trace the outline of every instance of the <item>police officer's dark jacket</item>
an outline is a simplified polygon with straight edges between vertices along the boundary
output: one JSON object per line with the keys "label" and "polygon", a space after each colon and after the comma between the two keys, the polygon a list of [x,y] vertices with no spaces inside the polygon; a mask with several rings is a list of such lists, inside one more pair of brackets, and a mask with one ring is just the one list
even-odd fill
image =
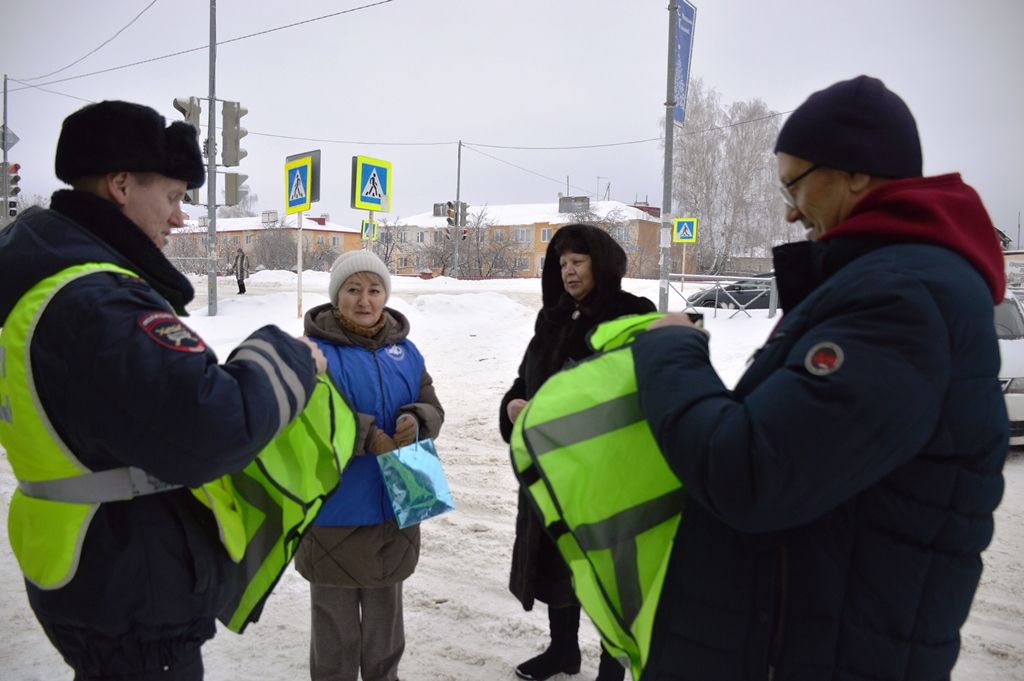
{"label": "police officer's dark jacket", "polygon": [[[58,292],[40,318],[31,344],[31,368],[43,410],[76,457],[93,471],[136,466],[169,483],[196,486],[244,467],[272,438],[304,406],[316,375],[308,348],[275,327],[260,328],[240,346],[257,350],[269,363],[230,357],[223,366],[197,335],[166,313],[183,312],[194,291],[149,239],[111,203],[87,193],[60,190],[53,195],[50,210],[30,209],[0,235],[0,325],[23,293],[47,276],[82,262],[114,263],[140,275],[142,279],[101,271],[73,281]],[[223,570],[229,558],[220,543],[212,514],[185,488],[101,505],[88,530],[76,576],[63,588],[43,591],[28,583],[29,601],[47,632],[77,670],[94,670],[101,659],[109,672],[123,658],[126,669],[139,669],[181,658],[214,634],[214,616],[221,607]],[[271,378],[261,364],[294,371],[306,398],[281,393],[276,399]],[[162,324],[181,324],[171,336],[159,333]]]}
{"label": "police officer's dark jacket", "polygon": [[[654,312],[656,308],[651,301],[621,290],[621,281],[626,272],[627,262],[625,252],[606,231],[589,225],[573,224],[558,229],[547,247],[542,275],[542,306],[535,323],[535,333],[526,350],[512,386],[502,399],[499,411],[499,429],[504,440],[509,441],[512,427],[505,408],[512,399],[530,399],[546,380],[570,362],[576,362],[594,353],[587,341],[588,334],[600,323],[626,315]],[[535,597],[550,605],[558,606],[575,604],[570,573],[522,489],[520,494],[509,588],[528,611],[532,608]],[[594,288],[582,301],[576,301],[566,292],[561,278],[560,253],[565,243],[574,243],[580,251],[590,256]]]}
{"label": "police officer's dark jacket", "polygon": [[823,240],[776,248],[776,269],[785,315],[733,391],[726,388],[710,366],[706,336],[682,327],[655,330],[639,337],[633,348],[642,407],[669,462],[684,484],[688,500],[660,607],[648,679],[740,680],[744,679],[884,681],[948,678],[959,649],[959,629],[967,616],[981,572],[981,553],[993,535],[992,513],[1000,500],[1009,426],[997,377],[999,356],[993,328],[993,302],[1003,299],[1003,265],[994,229],[977,195],[955,175],[897,181],[874,190]]}

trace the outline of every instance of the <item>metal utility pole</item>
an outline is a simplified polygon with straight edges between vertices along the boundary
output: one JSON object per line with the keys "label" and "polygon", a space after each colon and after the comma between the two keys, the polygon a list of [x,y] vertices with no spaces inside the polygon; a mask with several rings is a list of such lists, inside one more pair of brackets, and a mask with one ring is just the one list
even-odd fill
{"label": "metal utility pole", "polygon": [[7,102],[8,88],[7,84],[8,80],[6,72],[3,77],[3,91],[2,96],[3,100],[2,127],[2,138],[0,138],[0,146],[2,146],[2,156],[4,172],[4,176],[2,180],[3,201],[2,208],[2,215],[0,215],[0,228],[6,226],[9,217],[8,212],[9,191],[8,187],[9,175],[7,170],[8,156],[7,133],[8,135],[8,109]]}
{"label": "metal utility pole", "polygon": [[[669,270],[671,255],[671,234],[673,170],[674,122],[673,112],[675,107],[676,33],[678,6],[674,2],[668,7],[669,15],[668,58],[667,71],[667,91],[665,105],[665,139],[663,181],[663,191],[660,238],[659,273],[659,294],[658,311],[668,312]],[[685,261],[682,268],[685,273]]]}
{"label": "metal utility pole", "polygon": [[215,101],[216,45],[216,0],[210,0],[209,77],[208,122],[207,150],[208,156],[207,183],[208,231],[207,243],[208,247],[208,313],[211,317],[217,314],[217,241],[216,218],[216,122]]}
{"label": "metal utility pole", "polygon": [[462,226],[460,193],[461,187],[461,159],[462,141],[459,140],[458,145],[457,168],[457,179],[455,203],[455,235],[453,235],[454,243],[453,268],[453,276],[458,279],[459,271],[459,246],[461,239],[461,230]]}

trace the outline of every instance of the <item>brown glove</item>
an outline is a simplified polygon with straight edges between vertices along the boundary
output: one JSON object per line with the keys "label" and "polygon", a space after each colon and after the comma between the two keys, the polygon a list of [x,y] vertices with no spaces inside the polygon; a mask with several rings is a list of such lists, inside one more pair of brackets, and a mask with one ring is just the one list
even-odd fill
{"label": "brown glove", "polygon": [[404,413],[397,419],[394,438],[395,443],[400,447],[413,443],[417,435],[418,425],[418,419],[412,414],[408,413]]}
{"label": "brown glove", "polygon": [[384,454],[397,448],[395,441],[381,429],[373,426],[368,433],[366,443],[366,450],[376,455]]}

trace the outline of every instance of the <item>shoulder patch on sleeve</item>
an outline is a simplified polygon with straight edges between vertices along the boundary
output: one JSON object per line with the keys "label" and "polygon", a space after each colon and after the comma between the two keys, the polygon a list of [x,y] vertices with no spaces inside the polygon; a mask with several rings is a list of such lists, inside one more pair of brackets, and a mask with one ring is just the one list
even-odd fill
{"label": "shoulder patch on sleeve", "polygon": [[838,371],[844,361],[844,353],[838,345],[832,342],[822,342],[813,346],[806,354],[804,364],[808,372],[817,376],[826,376]]}
{"label": "shoulder patch on sleeve", "polygon": [[138,326],[153,340],[164,347],[174,350],[183,352],[200,353],[205,351],[206,347],[202,339],[194,332],[182,323],[180,319],[173,314],[163,311],[155,311],[142,314],[138,319]]}

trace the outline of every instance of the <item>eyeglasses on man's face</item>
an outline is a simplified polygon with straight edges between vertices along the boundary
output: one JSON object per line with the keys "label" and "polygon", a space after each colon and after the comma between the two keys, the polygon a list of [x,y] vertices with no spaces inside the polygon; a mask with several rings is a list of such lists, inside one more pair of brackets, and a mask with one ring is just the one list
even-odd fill
{"label": "eyeglasses on man's face", "polygon": [[780,182],[779,189],[784,201],[789,208],[794,209],[797,207],[795,198],[790,190],[801,180],[816,170],[820,168],[819,164],[814,164],[792,180],[786,183]]}

